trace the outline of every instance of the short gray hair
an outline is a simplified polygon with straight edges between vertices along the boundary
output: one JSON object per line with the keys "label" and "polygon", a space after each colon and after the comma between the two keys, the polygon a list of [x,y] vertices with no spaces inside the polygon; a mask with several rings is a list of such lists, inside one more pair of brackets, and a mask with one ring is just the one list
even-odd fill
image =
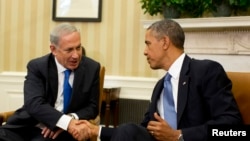
{"label": "short gray hair", "polygon": [[152,33],[155,38],[160,39],[164,36],[168,36],[173,44],[178,48],[183,49],[184,47],[185,37],[184,32],[182,28],[178,23],[173,20],[169,19],[165,19],[163,20],[157,21],[147,28],[147,30],[152,30]]}
{"label": "short gray hair", "polygon": [[58,25],[51,31],[50,36],[50,40],[51,44],[53,44],[57,46],[59,42],[61,37],[68,34],[75,32],[79,32],[79,30],[74,26],[68,23],[62,23]]}

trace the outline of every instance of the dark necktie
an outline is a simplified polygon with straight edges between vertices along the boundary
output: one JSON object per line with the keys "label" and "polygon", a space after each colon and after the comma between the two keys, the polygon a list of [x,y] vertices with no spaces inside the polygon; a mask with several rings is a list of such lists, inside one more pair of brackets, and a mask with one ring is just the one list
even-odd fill
{"label": "dark necktie", "polygon": [[64,106],[63,110],[65,114],[67,111],[71,96],[72,89],[69,83],[69,75],[70,77],[71,70],[65,70],[64,73],[65,74],[64,79],[63,89],[64,101]]}
{"label": "dark necktie", "polygon": [[164,94],[163,98],[164,112],[164,118],[173,129],[177,129],[177,119],[175,109],[173,97],[171,81],[170,82],[171,76],[169,73],[167,73],[164,79]]}

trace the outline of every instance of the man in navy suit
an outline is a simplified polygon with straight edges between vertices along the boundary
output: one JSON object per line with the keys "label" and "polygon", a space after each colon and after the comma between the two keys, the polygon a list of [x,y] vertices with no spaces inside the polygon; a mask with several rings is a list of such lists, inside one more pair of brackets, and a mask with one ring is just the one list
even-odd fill
{"label": "man in navy suit", "polygon": [[[164,113],[167,111],[163,109],[164,77],[158,81],[153,91],[151,102],[142,122],[140,126],[132,123],[127,123],[122,125],[117,128],[110,128],[94,126],[85,121],[82,121],[83,124],[87,124],[90,128],[88,136],[99,136],[102,141],[106,140],[121,141],[175,141],[206,141],[208,138],[208,126],[213,125],[235,125],[242,124],[242,119],[231,90],[232,84],[222,66],[217,62],[210,60],[199,60],[191,58],[186,54],[184,52],[184,45],[185,37],[184,32],[180,25],[173,20],[165,19],[154,23],[147,29],[145,39],[146,48],[145,48],[144,52],[151,69],[162,69],[172,76],[170,80],[172,86],[172,90],[174,102],[174,110],[176,114],[176,127],[171,127],[168,120],[164,120]],[[80,139],[85,134],[75,134],[75,137]]]}
{"label": "man in navy suit", "polygon": [[[80,32],[76,28],[76,27],[67,23],[62,23],[55,27],[50,34],[50,47],[51,53],[41,57],[31,60],[27,66],[27,73],[24,84],[24,105],[14,113],[13,117],[10,117],[6,124],[0,128],[0,140],[17,141],[43,141],[47,140],[64,141],[75,141],[72,135],[72,131],[77,132],[81,128],[77,124],[78,120],[82,119],[86,120],[93,119],[97,116],[98,112],[99,90],[99,78],[100,64],[94,60],[83,55],[82,54],[82,48]],[[69,107],[64,110],[64,106],[63,99],[64,101],[63,91],[64,71],[68,69],[71,71],[68,81],[72,90],[71,95],[69,98]]]}

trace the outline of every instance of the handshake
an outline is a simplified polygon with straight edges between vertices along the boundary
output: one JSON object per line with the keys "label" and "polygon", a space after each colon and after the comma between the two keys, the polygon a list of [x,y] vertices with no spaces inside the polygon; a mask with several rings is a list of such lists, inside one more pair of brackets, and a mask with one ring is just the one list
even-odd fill
{"label": "handshake", "polygon": [[99,132],[99,126],[93,124],[86,120],[78,120],[72,119],[70,122],[70,123],[68,127],[68,131],[76,140],[81,141],[86,140],[92,137],[97,137]]}
{"label": "handshake", "polygon": [[[67,130],[69,134],[71,134],[75,139],[79,141],[83,141],[93,137],[97,137],[99,132],[99,126],[93,124],[86,120],[81,120],[71,119]],[[61,134],[64,130],[59,128],[58,130],[54,131],[53,131],[46,127],[44,127],[43,126],[41,135],[42,134],[44,138],[49,138],[53,139],[57,138],[59,134]]]}

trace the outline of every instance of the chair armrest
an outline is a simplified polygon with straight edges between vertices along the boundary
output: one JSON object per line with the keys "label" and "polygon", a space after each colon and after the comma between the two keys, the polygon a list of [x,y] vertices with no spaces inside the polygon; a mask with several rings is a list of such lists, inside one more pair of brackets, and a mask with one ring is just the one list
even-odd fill
{"label": "chair armrest", "polygon": [[14,111],[6,111],[8,112],[4,112],[0,113],[0,126],[3,125],[4,121],[5,123],[9,117],[14,114]]}
{"label": "chair armrest", "polygon": [[100,115],[99,115],[94,119],[90,119],[89,122],[95,125],[100,125]]}
{"label": "chair armrest", "polygon": [[3,117],[4,116],[0,115],[0,127],[3,123]]}

